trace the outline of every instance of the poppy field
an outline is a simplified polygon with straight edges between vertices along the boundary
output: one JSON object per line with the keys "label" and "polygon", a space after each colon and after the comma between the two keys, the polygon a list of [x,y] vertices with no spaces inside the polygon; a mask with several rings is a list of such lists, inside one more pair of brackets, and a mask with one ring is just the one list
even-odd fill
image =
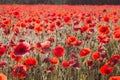
{"label": "poppy field", "polygon": [[106,5],[102,6],[80,5],[75,6],[61,5],[0,5],[0,80],[120,80],[120,6],[108,6]]}

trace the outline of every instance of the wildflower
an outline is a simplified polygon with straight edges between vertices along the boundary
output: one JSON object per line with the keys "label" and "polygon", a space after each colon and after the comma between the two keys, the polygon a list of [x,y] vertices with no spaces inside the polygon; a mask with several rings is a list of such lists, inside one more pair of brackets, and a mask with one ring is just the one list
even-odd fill
{"label": "wildflower", "polygon": [[56,46],[54,50],[54,56],[58,57],[62,57],[64,55],[65,51],[63,47],[61,46]]}

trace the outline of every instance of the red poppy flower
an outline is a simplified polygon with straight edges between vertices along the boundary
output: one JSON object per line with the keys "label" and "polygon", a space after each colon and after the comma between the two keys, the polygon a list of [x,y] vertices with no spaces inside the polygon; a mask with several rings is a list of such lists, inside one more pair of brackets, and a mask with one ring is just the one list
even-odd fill
{"label": "red poppy flower", "polygon": [[64,16],[64,22],[68,24],[70,23],[71,19],[69,16]]}
{"label": "red poppy flower", "polygon": [[109,37],[106,35],[98,35],[98,39],[100,42],[101,43],[108,43],[110,41],[110,37]]}
{"label": "red poppy flower", "polygon": [[110,67],[107,65],[103,65],[100,69],[101,74],[106,75],[108,75],[112,73],[114,69],[114,67]]}
{"label": "red poppy flower", "polygon": [[80,33],[87,32],[89,28],[88,26],[82,26],[80,30],[82,32]]}
{"label": "red poppy flower", "polygon": [[36,25],[34,29],[35,32],[38,33],[43,31],[43,29],[42,25]]}
{"label": "red poppy flower", "polygon": [[27,71],[27,67],[24,65],[15,65],[11,73],[15,78],[21,79],[26,78]]}
{"label": "red poppy flower", "polygon": [[65,68],[69,67],[69,63],[65,60],[62,62],[62,66]]}
{"label": "red poppy flower", "polygon": [[106,64],[107,65],[111,66],[115,66],[117,63],[118,65],[118,63],[120,59],[120,55],[118,54],[113,55],[110,59],[109,58]]}
{"label": "red poppy flower", "polygon": [[52,57],[50,61],[51,63],[52,64],[57,65],[59,62],[58,58],[54,57],[53,58]]}
{"label": "red poppy flower", "polygon": [[36,45],[36,48],[43,54],[47,53],[47,52],[51,51],[50,46],[51,46],[51,42],[50,41],[46,41],[42,43],[40,42],[39,41]]}
{"label": "red poppy flower", "polygon": [[83,57],[88,55],[89,53],[90,55],[91,50],[89,48],[86,48],[82,49],[79,53],[80,57]]}
{"label": "red poppy flower", "polygon": [[30,46],[27,42],[23,41],[25,42],[20,42],[19,45],[16,46],[14,50],[14,54],[17,56],[21,56],[27,53],[30,49]]}
{"label": "red poppy flower", "polygon": [[120,40],[120,30],[116,30],[115,32],[114,30],[113,36],[115,40]]}
{"label": "red poppy flower", "polygon": [[86,66],[93,66],[93,64],[94,64],[92,60],[87,60],[86,62]]}
{"label": "red poppy flower", "polygon": [[77,41],[77,38],[74,36],[71,35],[67,38],[66,43],[67,45],[72,46],[73,46],[73,43]]}
{"label": "red poppy flower", "polygon": [[34,58],[29,58],[25,59],[23,63],[25,63],[23,64],[27,66],[30,67],[28,66],[32,67],[38,64],[38,61]]}
{"label": "red poppy flower", "polygon": [[0,46],[0,58],[6,51],[6,49],[4,47]]}
{"label": "red poppy flower", "polygon": [[100,34],[109,34],[110,32],[110,30],[108,26],[100,25],[98,28],[99,35]]}
{"label": "red poppy flower", "polygon": [[22,61],[22,57],[21,56],[17,56],[12,52],[10,52],[9,57],[13,59],[15,60],[13,61],[21,62]]}
{"label": "red poppy flower", "polygon": [[63,56],[65,51],[63,47],[61,46],[56,46],[54,50],[54,56],[58,57],[62,57]]}
{"label": "red poppy flower", "polygon": [[120,80],[120,76],[112,76],[108,79],[111,80]]}
{"label": "red poppy flower", "polygon": [[0,80],[7,80],[7,76],[2,73],[0,73]]}
{"label": "red poppy flower", "polygon": [[55,66],[50,66],[47,70],[48,73],[56,71],[55,70]]}
{"label": "red poppy flower", "polygon": [[109,22],[110,18],[110,17],[106,15],[106,16],[103,17],[103,19],[105,22]]}
{"label": "red poppy flower", "polygon": [[97,60],[100,58],[100,53],[97,51],[92,54],[92,59]]}
{"label": "red poppy flower", "polygon": [[25,22],[21,22],[21,27],[23,28],[27,27],[26,26]]}

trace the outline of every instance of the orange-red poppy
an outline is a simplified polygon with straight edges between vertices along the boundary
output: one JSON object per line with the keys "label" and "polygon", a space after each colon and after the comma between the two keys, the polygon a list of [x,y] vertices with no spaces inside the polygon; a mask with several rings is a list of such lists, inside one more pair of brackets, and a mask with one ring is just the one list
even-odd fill
{"label": "orange-red poppy", "polygon": [[66,43],[67,45],[72,46],[73,46],[73,43],[78,39],[74,36],[71,35],[67,38]]}
{"label": "orange-red poppy", "polygon": [[98,33],[101,34],[109,34],[110,33],[110,29],[109,26],[101,25],[98,27]]}
{"label": "orange-red poppy", "polygon": [[120,76],[112,76],[108,79],[111,80],[120,80]]}
{"label": "orange-red poppy", "polygon": [[90,48],[83,48],[82,51],[81,49],[79,53],[80,57],[84,57],[88,55],[88,53],[89,55],[91,51]]}
{"label": "orange-red poppy", "polygon": [[115,40],[120,40],[120,30],[116,30],[118,31],[114,31],[113,36]]}
{"label": "orange-red poppy", "polygon": [[100,58],[100,53],[97,51],[92,54],[92,59],[95,60],[99,60]]}
{"label": "orange-red poppy", "polygon": [[52,64],[57,65],[59,62],[58,58],[54,57],[53,58],[52,57],[50,61],[51,63]]}
{"label": "orange-red poppy", "polygon": [[21,56],[17,56],[13,53],[15,52],[10,52],[9,57],[13,59],[15,60],[13,61],[20,62],[22,61],[22,57]]}
{"label": "orange-red poppy", "polygon": [[24,65],[28,66],[29,68],[29,66],[32,67],[38,64],[38,61],[34,58],[28,58],[23,61]]}
{"label": "orange-red poppy", "polygon": [[2,73],[0,73],[0,80],[7,80],[7,76]]}

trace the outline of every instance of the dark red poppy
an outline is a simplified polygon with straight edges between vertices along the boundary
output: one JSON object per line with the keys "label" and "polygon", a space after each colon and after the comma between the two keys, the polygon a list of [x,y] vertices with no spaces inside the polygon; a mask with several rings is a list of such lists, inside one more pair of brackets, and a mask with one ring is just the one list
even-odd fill
{"label": "dark red poppy", "polygon": [[20,79],[26,78],[27,71],[27,67],[24,65],[15,65],[13,69],[12,70],[11,75],[12,73],[13,77]]}
{"label": "dark red poppy", "polygon": [[7,61],[0,61],[0,68],[2,68],[7,65]]}
{"label": "dark red poppy", "polygon": [[27,53],[28,51],[29,53],[30,47],[29,43],[28,43],[24,41],[25,42],[20,42],[19,45],[16,46],[14,50],[14,54],[17,56],[21,56]]}
{"label": "dark red poppy", "polygon": [[94,64],[92,60],[87,60],[86,62],[86,66],[93,66],[93,64]]}
{"label": "dark red poppy", "polygon": [[118,54],[113,55],[110,59],[107,59],[109,60],[105,63],[107,64],[105,65],[114,66],[117,64],[118,64],[118,63],[120,59],[120,55]]}

